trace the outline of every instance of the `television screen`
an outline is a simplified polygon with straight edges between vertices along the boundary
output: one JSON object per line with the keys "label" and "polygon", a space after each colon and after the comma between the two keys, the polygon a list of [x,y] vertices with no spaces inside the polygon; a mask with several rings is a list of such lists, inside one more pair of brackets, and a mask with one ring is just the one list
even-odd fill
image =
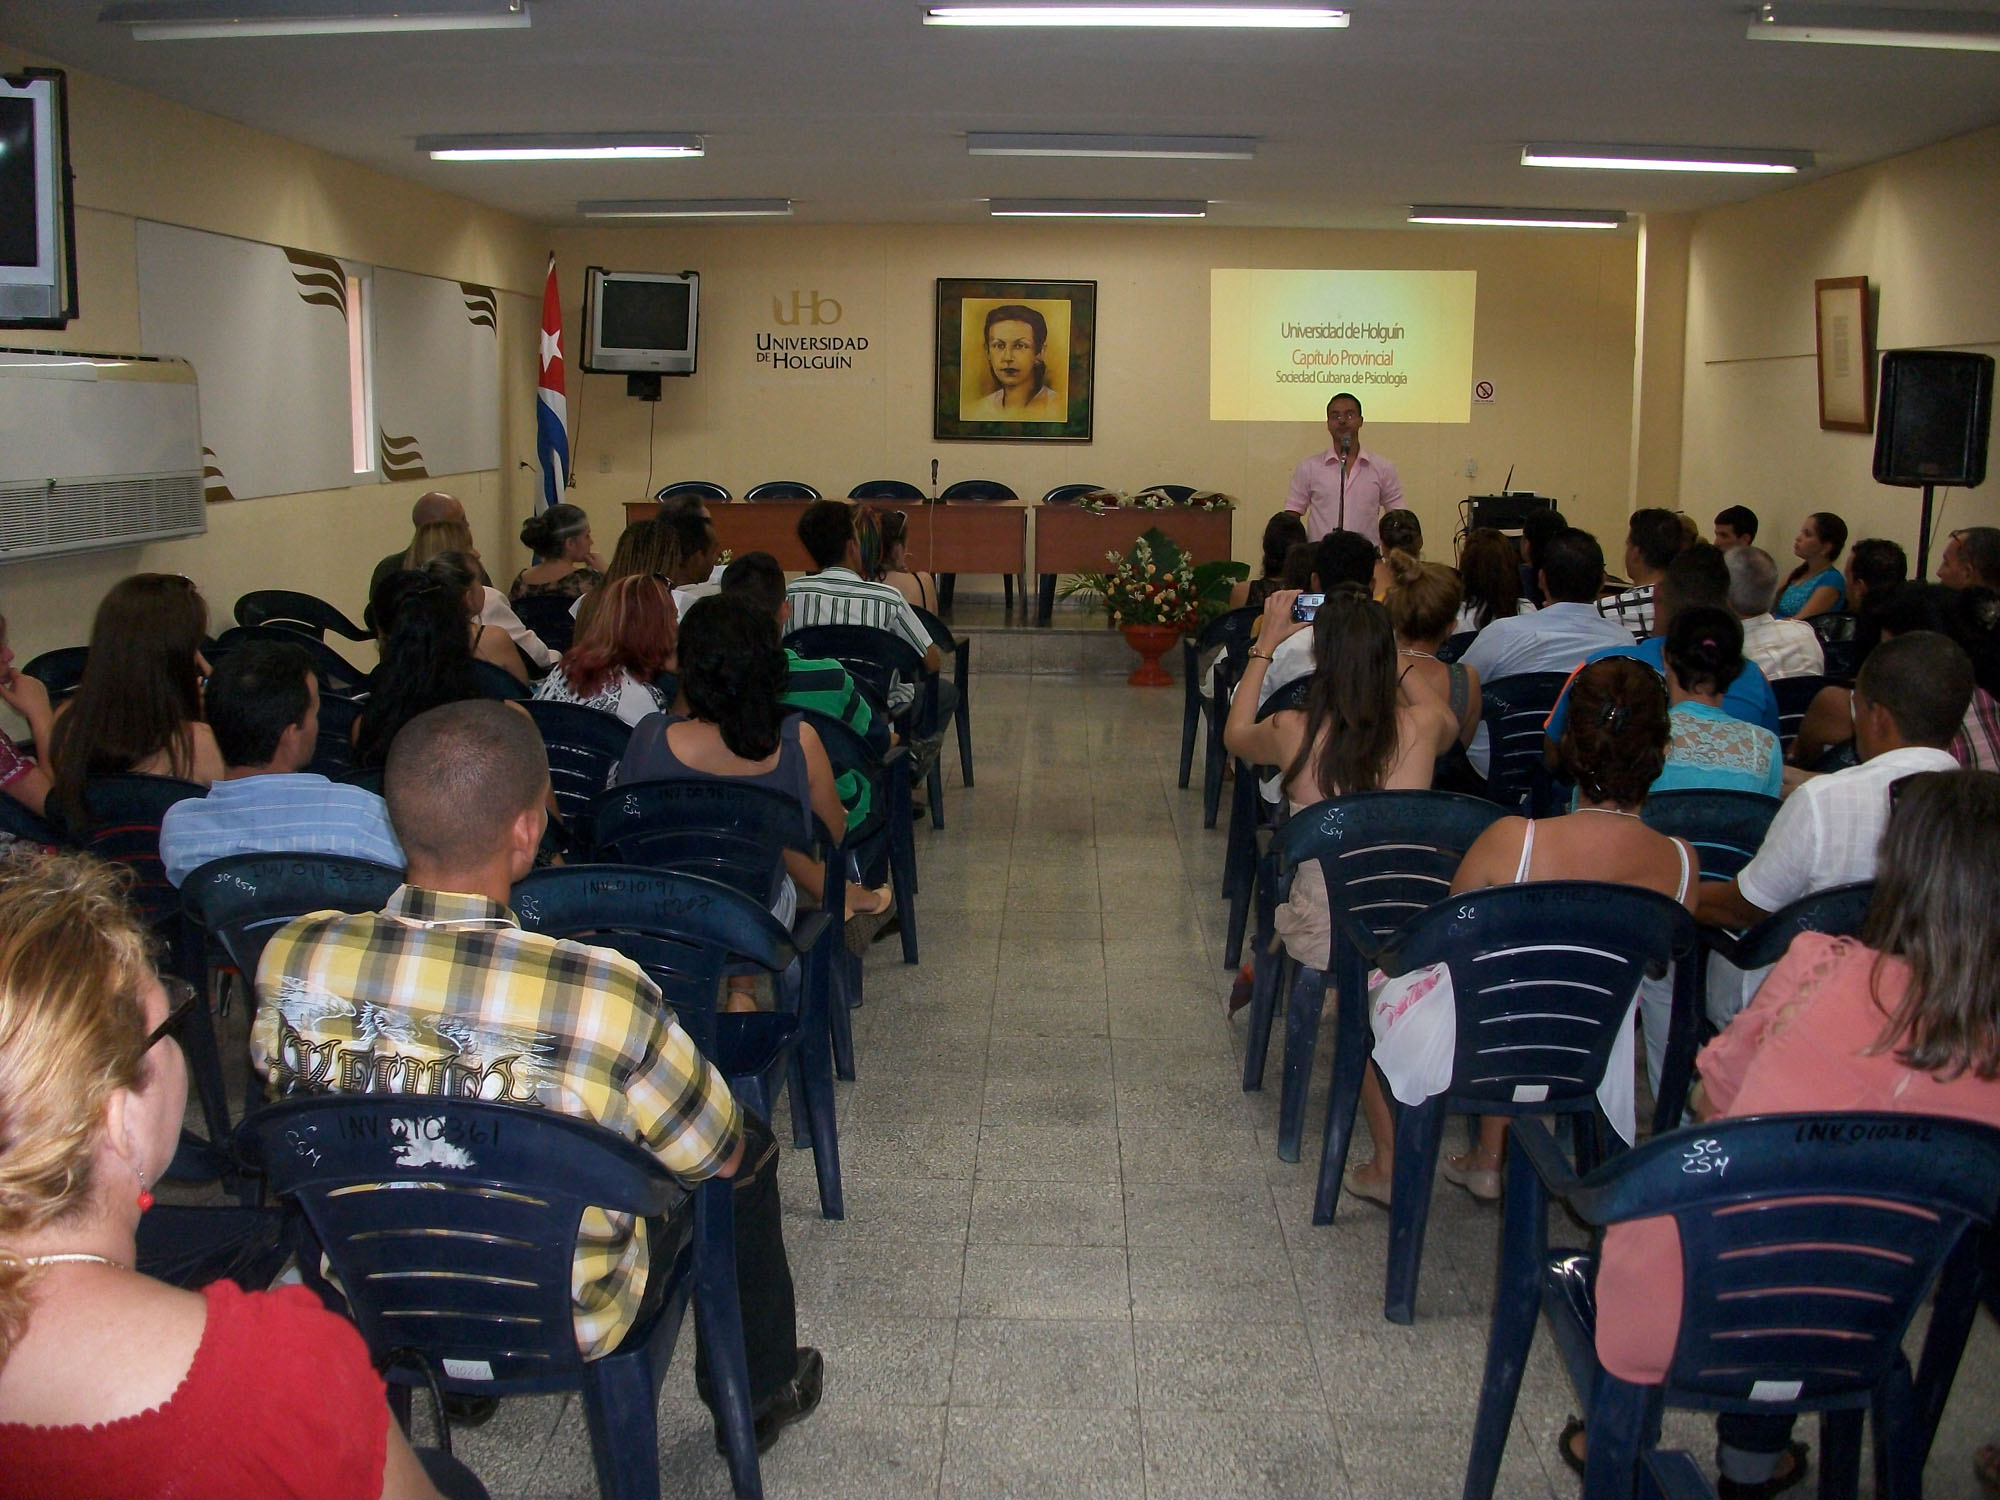
{"label": "television screen", "polygon": [[607,348],[681,351],[688,347],[690,287],[685,283],[607,279],[602,291],[603,308],[600,326],[600,345]]}
{"label": "television screen", "polygon": [[29,97],[0,97],[0,265],[29,268],[37,263],[36,161],[34,120],[35,104]]}
{"label": "television screen", "polygon": [[70,195],[65,79],[59,71],[33,69],[0,77],[0,327],[61,328],[77,315],[73,210]]}

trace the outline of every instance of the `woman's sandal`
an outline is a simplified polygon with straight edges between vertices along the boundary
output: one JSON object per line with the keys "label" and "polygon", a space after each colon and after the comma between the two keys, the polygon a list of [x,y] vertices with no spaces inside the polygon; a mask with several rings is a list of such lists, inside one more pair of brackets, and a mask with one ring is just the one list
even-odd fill
{"label": "woman's sandal", "polygon": [[1469,1153],[1461,1158],[1441,1154],[1437,1170],[1447,1181],[1462,1187],[1476,1199],[1482,1202],[1497,1202],[1501,1195],[1500,1173],[1497,1168],[1483,1168],[1472,1165],[1473,1156]]}
{"label": "woman's sandal", "polygon": [[1375,1165],[1372,1161],[1363,1165],[1349,1168],[1343,1178],[1343,1186],[1346,1192],[1384,1208],[1391,1207],[1392,1177],[1378,1177],[1362,1175]]}
{"label": "woman's sandal", "polygon": [[846,916],[851,919],[856,917],[884,915],[892,909],[894,902],[893,889],[887,885],[873,889],[850,885],[846,890]]}

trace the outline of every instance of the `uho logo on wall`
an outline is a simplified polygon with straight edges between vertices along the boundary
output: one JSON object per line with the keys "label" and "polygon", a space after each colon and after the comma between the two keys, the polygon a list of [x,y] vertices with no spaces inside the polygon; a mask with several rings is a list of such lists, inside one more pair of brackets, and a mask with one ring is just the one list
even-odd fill
{"label": "uho logo on wall", "polygon": [[[756,364],[785,372],[843,371],[855,368],[855,357],[869,350],[870,340],[865,336],[836,333],[790,333],[775,331],[757,334]],[[845,313],[841,301],[816,289],[792,289],[787,296],[774,294],[771,299],[771,319],[777,329],[828,328],[840,324]]]}

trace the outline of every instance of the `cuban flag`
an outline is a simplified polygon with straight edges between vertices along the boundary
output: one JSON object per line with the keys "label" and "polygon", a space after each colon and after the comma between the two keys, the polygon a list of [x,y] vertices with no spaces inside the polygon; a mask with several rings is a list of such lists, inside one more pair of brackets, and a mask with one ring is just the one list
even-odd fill
{"label": "cuban flag", "polygon": [[540,340],[537,418],[537,451],[543,474],[543,509],[556,505],[570,476],[570,457],[566,426],[566,406],[560,304],[554,257],[551,253],[543,300]]}

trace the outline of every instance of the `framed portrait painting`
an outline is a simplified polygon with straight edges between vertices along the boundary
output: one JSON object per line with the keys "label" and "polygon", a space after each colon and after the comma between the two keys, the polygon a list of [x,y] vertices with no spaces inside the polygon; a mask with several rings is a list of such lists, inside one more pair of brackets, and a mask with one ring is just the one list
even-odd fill
{"label": "framed portrait painting", "polygon": [[941,279],[937,280],[934,435],[938,439],[1089,442],[1092,436],[1096,282]]}
{"label": "framed portrait painting", "polygon": [[1827,430],[1867,433],[1872,431],[1874,356],[1870,326],[1869,286],[1866,277],[1815,280],[1815,324],[1820,428]]}

